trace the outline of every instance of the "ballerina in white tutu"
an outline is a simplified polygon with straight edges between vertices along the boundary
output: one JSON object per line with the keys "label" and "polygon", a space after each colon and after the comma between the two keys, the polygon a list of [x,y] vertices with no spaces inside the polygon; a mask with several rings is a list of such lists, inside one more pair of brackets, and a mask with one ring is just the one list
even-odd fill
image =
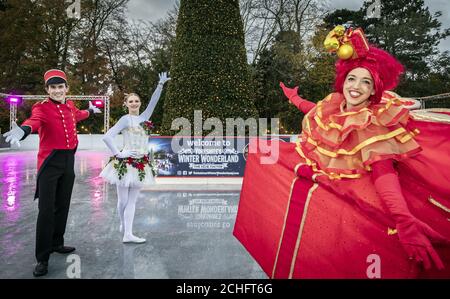
{"label": "ballerina in white tutu", "polygon": [[[111,151],[113,156],[99,175],[108,182],[117,186],[118,204],[118,212],[120,219],[120,231],[124,233],[123,238],[123,243],[144,243],[146,240],[133,235],[132,231],[136,202],[140,191],[143,186],[154,184],[154,178],[148,150],[148,134],[151,129],[152,125],[149,121],[159,99],[163,88],[164,83],[168,81],[167,73],[158,74],[160,79],[157,87],[153,94],[147,107],[143,113],[139,114],[139,110],[141,105],[141,100],[137,94],[129,94],[125,97],[124,104],[128,109],[128,114],[122,116],[119,120],[105,135],[103,140]],[[123,135],[123,148],[120,152],[114,143],[114,137],[120,133]]]}

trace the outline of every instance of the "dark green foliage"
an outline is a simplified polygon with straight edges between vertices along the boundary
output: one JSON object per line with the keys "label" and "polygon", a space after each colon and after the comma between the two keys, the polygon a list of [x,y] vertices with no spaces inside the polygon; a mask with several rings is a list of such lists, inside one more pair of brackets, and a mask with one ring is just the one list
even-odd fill
{"label": "dark green foliage", "polygon": [[245,119],[257,116],[251,94],[250,80],[244,44],[244,36],[238,1],[222,0],[213,1],[207,0],[199,0],[195,1],[181,1],[177,27],[177,36],[173,47],[172,64],[170,74],[172,79],[169,86],[164,105],[163,131],[169,135],[177,132],[169,130],[173,120],[180,117],[188,118],[193,125],[194,110],[202,110],[203,119],[214,117],[220,118],[225,126],[225,119],[241,117]]}
{"label": "dark green foliage", "polygon": [[450,75],[443,66],[448,60],[448,54],[440,53],[438,47],[440,41],[450,35],[450,28],[442,29],[438,19],[443,13],[437,12],[433,15],[425,5],[423,0],[412,1],[408,0],[401,0],[397,1],[381,1],[381,18],[365,19],[366,11],[373,1],[366,1],[358,11],[338,10],[324,18],[328,29],[342,22],[352,21],[355,26],[362,26],[370,42],[394,55],[406,67],[406,73],[397,90],[402,96],[425,96],[450,91],[447,83],[450,79]]}

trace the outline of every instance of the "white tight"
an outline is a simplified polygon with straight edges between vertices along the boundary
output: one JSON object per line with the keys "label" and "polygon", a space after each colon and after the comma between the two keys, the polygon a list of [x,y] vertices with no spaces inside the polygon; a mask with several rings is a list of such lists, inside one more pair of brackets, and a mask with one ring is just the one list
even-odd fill
{"label": "white tight", "polygon": [[117,186],[118,202],[117,206],[118,212],[120,218],[121,228],[123,228],[124,233],[124,237],[134,237],[132,230],[133,222],[135,213],[135,209],[138,196],[139,196],[140,188],[136,187],[129,187]]}

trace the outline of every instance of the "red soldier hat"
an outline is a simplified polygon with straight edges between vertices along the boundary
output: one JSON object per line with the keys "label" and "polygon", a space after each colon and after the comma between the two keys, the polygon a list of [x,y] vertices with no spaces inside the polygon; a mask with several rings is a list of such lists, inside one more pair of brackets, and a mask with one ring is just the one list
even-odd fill
{"label": "red soldier hat", "polygon": [[57,84],[66,83],[67,85],[67,79],[66,75],[63,71],[55,69],[50,69],[52,70],[48,70],[44,75],[44,79],[46,87],[47,86],[51,84]]}

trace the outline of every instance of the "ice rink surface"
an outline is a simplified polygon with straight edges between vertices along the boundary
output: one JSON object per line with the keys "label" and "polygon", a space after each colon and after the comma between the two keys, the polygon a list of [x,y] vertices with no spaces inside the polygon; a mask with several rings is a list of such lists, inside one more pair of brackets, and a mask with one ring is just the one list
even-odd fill
{"label": "ice rink surface", "polygon": [[[146,244],[123,244],[119,226],[119,220],[116,210],[117,198],[115,186],[106,184],[98,175],[108,160],[107,153],[99,151],[78,151],[76,155],[75,170],[76,176],[65,237],[66,245],[77,247],[74,257],[53,253],[49,262],[49,274],[43,278],[68,278],[74,270],[73,266],[79,263],[81,278],[131,278],[222,279],[260,279],[267,278],[265,274],[237,240],[233,237],[232,232],[239,202],[239,190],[212,190],[211,186],[193,185],[184,186],[182,179],[175,189],[170,187],[142,191],[136,207],[134,226],[134,234],[147,239]],[[37,201],[33,201],[36,176],[36,151],[2,151],[0,155],[0,190],[1,194],[0,209],[0,278],[31,278],[34,265],[35,229],[38,210]]]}

